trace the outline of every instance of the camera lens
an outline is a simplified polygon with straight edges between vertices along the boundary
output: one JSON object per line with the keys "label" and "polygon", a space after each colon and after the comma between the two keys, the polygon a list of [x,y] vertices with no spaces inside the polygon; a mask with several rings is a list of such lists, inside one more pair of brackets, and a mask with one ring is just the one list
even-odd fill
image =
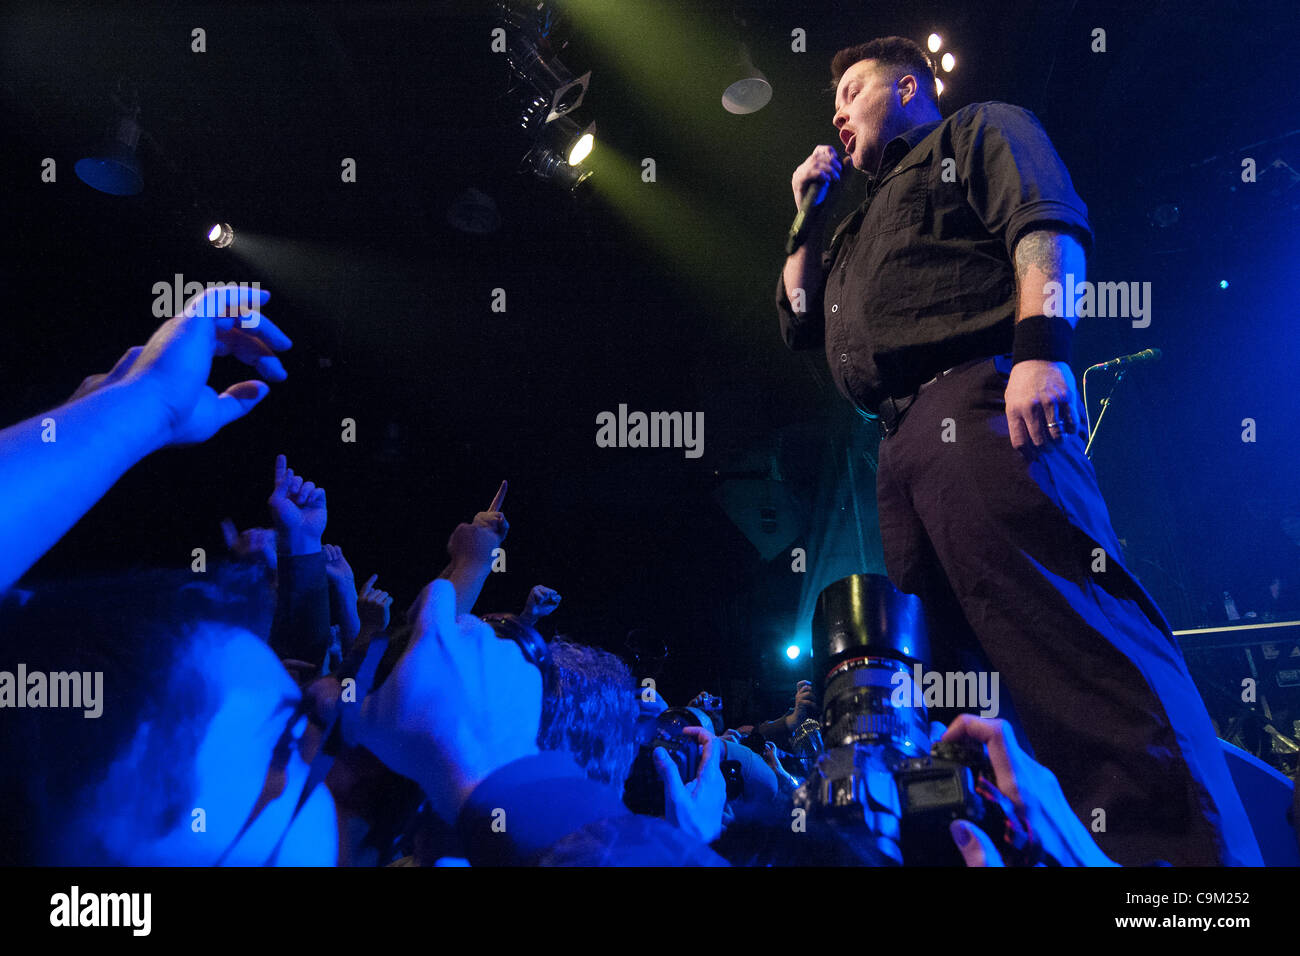
{"label": "camera lens", "polygon": [[820,594],[813,624],[813,658],[825,666],[823,737],[827,747],[861,744],[888,746],[903,756],[924,753],[928,748],[928,718],[920,696],[915,690],[911,666],[928,658],[929,642],[920,599],[899,591],[881,575],[855,575],[830,585]]}

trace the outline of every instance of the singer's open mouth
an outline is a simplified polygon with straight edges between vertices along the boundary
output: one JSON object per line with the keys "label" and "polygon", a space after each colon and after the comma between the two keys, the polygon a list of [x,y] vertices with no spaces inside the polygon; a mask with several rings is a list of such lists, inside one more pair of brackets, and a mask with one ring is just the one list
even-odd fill
{"label": "singer's open mouth", "polygon": [[853,133],[845,127],[840,133],[840,138],[845,147],[846,151],[851,154],[853,142],[855,138]]}

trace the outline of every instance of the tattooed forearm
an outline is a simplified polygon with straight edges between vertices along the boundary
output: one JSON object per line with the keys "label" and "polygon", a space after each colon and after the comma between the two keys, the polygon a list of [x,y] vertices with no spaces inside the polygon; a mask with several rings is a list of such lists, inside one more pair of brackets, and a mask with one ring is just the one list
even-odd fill
{"label": "tattooed forearm", "polygon": [[1049,298],[1059,302],[1059,294],[1054,298],[1046,287],[1049,282],[1067,284],[1067,275],[1072,275],[1076,285],[1085,281],[1086,265],[1085,254],[1077,239],[1068,233],[1046,229],[1037,229],[1026,234],[1017,242],[1014,253],[1018,295],[1017,320],[1033,315],[1048,314],[1058,310],[1048,305]]}

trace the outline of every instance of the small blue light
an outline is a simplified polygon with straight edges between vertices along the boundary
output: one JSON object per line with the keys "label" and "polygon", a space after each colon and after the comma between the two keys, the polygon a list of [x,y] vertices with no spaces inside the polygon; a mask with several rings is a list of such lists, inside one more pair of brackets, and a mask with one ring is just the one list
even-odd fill
{"label": "small blue light", "polygon": [[903,646],[902,651],[905,655],[909,655],[910,657],[910,648]]}
{"label": "small blue light", "polygon": [[800,654],[800,650],[799,646],[795,644],[792,644],[787,647],[785,652],[787,657],[792,661],[797,659]]}
{"label": "small blue light", "polygon": [[1220,289],[1225,289],[1229,287],[1229,283],[1226,279],[1224,280],[1220,280],[1219,285]]}

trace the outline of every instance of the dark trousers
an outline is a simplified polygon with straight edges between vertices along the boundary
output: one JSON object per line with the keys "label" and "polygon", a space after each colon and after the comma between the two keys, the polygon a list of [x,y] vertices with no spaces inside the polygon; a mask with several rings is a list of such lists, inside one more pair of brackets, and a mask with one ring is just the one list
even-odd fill
{"label": "dark trousers", "polygon": [[895,432],[881,441],[878,472],[879,519],[888,575],[898,588],[920,596],[930,617],[937,671],[983,656],[995,671],[1037,760],[1054,772],[1074,810],[1110,858],[1128,866],[1161,859],[1175,865],[1262,864],[1257,845],[1204,706],[1163,615],[1123,561],[1082,437],[1071,435],[1027,458],[1009,442],[1004,399],[1011,357],[1001,356],[961,367],[923,389]]}

